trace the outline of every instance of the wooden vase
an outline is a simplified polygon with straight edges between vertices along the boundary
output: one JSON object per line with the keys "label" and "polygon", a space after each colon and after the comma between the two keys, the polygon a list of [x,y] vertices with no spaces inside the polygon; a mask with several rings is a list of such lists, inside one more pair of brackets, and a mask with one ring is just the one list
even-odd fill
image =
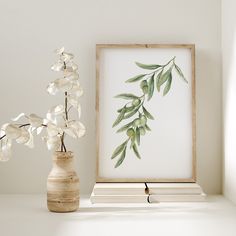
{"label": "wooden vase", "polygon": [[69,212],[76,211],[79,207],[79,179],[74,168],[74,157],[72,152],[55,152],[53,156],[53,166],[51,171],[48,177],[47,184],[47,205],[49,210],[53,212]]}

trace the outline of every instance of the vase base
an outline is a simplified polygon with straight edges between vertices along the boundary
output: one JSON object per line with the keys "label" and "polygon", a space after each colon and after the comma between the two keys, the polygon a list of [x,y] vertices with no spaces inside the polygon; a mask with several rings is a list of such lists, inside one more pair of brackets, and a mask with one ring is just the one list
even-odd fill
{"label": "vase base", "polygon": [[79,199],[78,201],[68,202],[52,201],[47,201],[47,206],[49,211],[54,212],[64,213],[69,212],[73,212],[77,210],[78,210],[79,206]]}

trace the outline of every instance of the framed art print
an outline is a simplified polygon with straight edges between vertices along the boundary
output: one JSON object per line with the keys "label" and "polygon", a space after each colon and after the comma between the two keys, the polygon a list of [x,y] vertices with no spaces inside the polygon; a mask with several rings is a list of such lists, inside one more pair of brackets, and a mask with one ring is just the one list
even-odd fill
{"label": "framed art print", "polygon": [[97,182],[196,182],[196,155],[195,106],[195,45],[183,45],[175,44],[171,45],[155,44],[128,45],[116,44],[101,44],[96,47],[97,65],[96,72],[97,80],[96,113],[97,143]]}

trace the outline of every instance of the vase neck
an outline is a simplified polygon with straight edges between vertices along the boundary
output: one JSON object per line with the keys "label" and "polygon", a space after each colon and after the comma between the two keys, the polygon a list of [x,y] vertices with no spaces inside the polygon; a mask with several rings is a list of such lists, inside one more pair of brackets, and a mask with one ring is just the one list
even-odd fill
{"label": "vase neck", "polygon": [[73,166],[74,157],[72,152],[55,152],[53,156],[53,166],[57,168],[66,169],[68,170],[73,169],[74,164]]}

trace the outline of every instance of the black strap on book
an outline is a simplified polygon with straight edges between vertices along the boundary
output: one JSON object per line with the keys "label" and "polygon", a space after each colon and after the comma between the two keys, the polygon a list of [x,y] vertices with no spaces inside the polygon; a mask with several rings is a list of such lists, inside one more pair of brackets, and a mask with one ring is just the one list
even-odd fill
{"label": "black strap on book", "polygon": [[145,192],[148,196],[147,197],[147,202],[150,203],[151,203],[150,200],[150,196],[149,189],[146,182],[144,183],[145,185]]}

